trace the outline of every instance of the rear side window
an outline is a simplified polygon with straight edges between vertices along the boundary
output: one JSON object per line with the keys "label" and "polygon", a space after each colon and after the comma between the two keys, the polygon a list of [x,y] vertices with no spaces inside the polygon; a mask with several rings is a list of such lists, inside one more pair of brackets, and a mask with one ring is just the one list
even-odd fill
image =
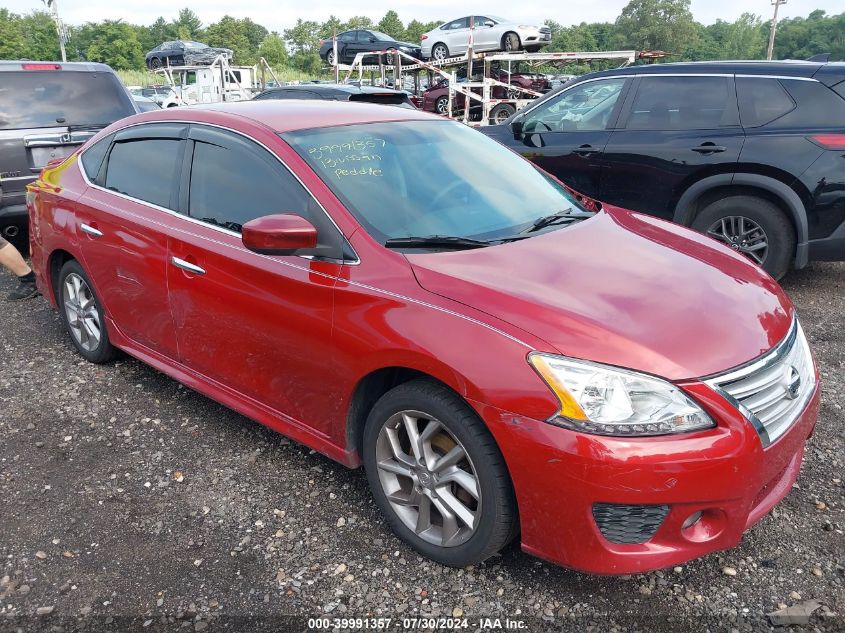
{"label": "rear side window", "polygon": [[655,77],[642,78],[625,128],[633,130],[679,130],[714,129],[739,125],[735,92],[732,78],[688,76],[676,77]]}
{"label": "rear side window", "polygon": [[845,126],[845,101],[831,89],[817,81],[803,81],[784,79],[782,84],[798,104],[795,113],[788,117],[789,124],[810,128],[840,128]]}
{"label": "rear side window", "polygon": [[182,141],[178,139],[154,138],[148,139],[121,141],[114,144],[108,158],[105,180],[105,188],[166,208],[174,208],[171,202],[180,170],[181,157],[180,152]]}
{"label": "rear side window", "polygon": [[114,135],[112,134],[100,140],[84,151],[81,158],[82,168],[89,180],[95,181],[100,171],[100,169],[111,142]]}
{"label": "rear side window", "polygon": [[288,171],[261,148],[237,139],[232,139],[224,145],[197,141],[194,146],[190,188],[189,207],[190,216],[216,226],[239,232],[244,224],[253,219],[269,215],[288,212],[304,213],[311,203],[311,197]]}
{"label": "rear side window", "polygon": [[105,72],[45,71],[3,72],[0,81],[0,129],[13,129],[58,127],[70,125],[106,125],[125,117],[136,113],[126,91],[114,74]]}
{"label": "rear side window", "polygon": [[793,100],[786,91],[779,80],[768,78],[751,78],[737,77],[736,83],[742,126],[747,127],[757,127],[765,125],[792,111],[796,106]]}

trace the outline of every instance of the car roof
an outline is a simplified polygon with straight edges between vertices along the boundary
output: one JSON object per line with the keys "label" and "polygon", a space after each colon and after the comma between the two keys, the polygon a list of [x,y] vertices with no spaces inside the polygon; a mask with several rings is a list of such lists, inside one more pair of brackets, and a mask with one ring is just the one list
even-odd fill
{"label": "car roof", "polygon": [[[24,71],[23,64],[54,64],[59,67],[55,71],[68,71],[109,72],[113,72],[112,68],[106,64],[91,62],[71,62],[49,61],[23,60],[0,60],[0,71]],[[39,71],[34,70],[26,72],[46,72],[42,70]]]}
{"label": "car roof", "polygon": [[263,100],[253,101],[229,102],[167,109],[122,120],[124,124],[129,121],[136,123],[171,120],[192,121],[199,123],[232,123],[238,119],[246,123],[252,122],[262,124],[278,133],[324,127],[394,121],[443,121],[442,117],[420,111],[403,108],[388,108],[383,105],[364,102],[348,102],[309,100]]}
{"label": "car roof", "polygon": [[681,74],[712,73],[762,75],[770,75],[790,77],[812,77],[824,64],[816,62],[796,61],[730,61],[708,62],[679,62],[638,65],[590,73],[582,77],[590,78],[614,75],[643,74]]}

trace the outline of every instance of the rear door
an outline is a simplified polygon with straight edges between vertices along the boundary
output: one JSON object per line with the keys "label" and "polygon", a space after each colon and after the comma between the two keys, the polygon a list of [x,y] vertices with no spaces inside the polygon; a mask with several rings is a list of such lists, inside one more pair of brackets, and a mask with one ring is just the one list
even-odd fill
{"label": "rear door", "polygon": [[114,135],[110,148],[101,165],[95,160],[103,142],[88,148],[81,158],[92,188],[77,202],[76,227],[84,263],[111,318],[122,334],[151,351],[173,359],[178,358],[176,334],[168,303],[167,274],[168,237],[178,198],[179,171],[186,142],[187,125],[173,123],[155,123],[127,128]]}
{"label": "rear door", "polygon": [[652,75],[639,77],[620,119],[604,151],[599,198],[609,203],[671,219],[680,196],[695,181],[714,174],[734,171],[744,142],[744,133],[739,123],[736,93],[733,75],[704,75],[670,76]]}
{"label": "rear door", "polygon": [[0,177],[2,192],[0,203],[3,207],[24,203],[25,188],[50,160],[66,157],[101,129],[115,121],[136,112],[129,95],[112,73],[63,70],[61,64],[45,63],[22,63],[21,70],[0,71]]}
{"label": "rear door", "polygon": [[602,165],[602,153],[611,135],[611,130],[621,108],[626,90],[633,79],[624,77],[615,77],[586,82],[576,85],[530,110],[521,119],[523,132],[520,140],[511,142],[509,146],[578,191],[590,197],[597,197],[599,193]]}

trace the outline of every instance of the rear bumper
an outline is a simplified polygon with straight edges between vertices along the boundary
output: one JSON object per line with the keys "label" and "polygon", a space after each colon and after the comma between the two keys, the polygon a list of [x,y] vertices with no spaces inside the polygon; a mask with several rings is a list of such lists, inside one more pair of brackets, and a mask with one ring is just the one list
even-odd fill
{"label": "rear bumper", "polygon": [[[819,405],[819,389],[789,431],[765,450],[753,428],[733,407],[703,386],[693,393],[717,419],[718,428],[702,432],[636,440],[585,435],[474,403],[501,447],[512,477],[519,506],[523,550],[560,565],[587,572],[603,574],[629,574],[667,567],[739,544],[744,531],[759,520],[787,495],[799,472],[806,440],[815,427]],[[596,503],[629,506],[668,506],[668,510],[646,542],[630,543],[611,542],[602,533],[593,514]],[[684,521],[701,511],[701,520],[684,530]]]}

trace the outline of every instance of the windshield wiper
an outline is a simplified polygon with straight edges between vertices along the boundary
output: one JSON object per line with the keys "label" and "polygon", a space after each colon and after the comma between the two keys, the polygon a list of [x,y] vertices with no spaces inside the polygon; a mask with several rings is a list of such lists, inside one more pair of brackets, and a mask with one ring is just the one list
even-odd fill
{"label": "windshield wiper", "polygon": [[592,212],[578,210],[573,208],[569,208],[537,219],[524,233],[535,232],[554,224],[565,222],[569,222],[594,216]]}
{"label": "windshield wiper", "polygon": [[491,245],[491,242],[456,236],[430,235],[432,236],[411,236],[387,239],[385,246],[389,248],[444,248],[460,250],[460,249],[483,248]]}

